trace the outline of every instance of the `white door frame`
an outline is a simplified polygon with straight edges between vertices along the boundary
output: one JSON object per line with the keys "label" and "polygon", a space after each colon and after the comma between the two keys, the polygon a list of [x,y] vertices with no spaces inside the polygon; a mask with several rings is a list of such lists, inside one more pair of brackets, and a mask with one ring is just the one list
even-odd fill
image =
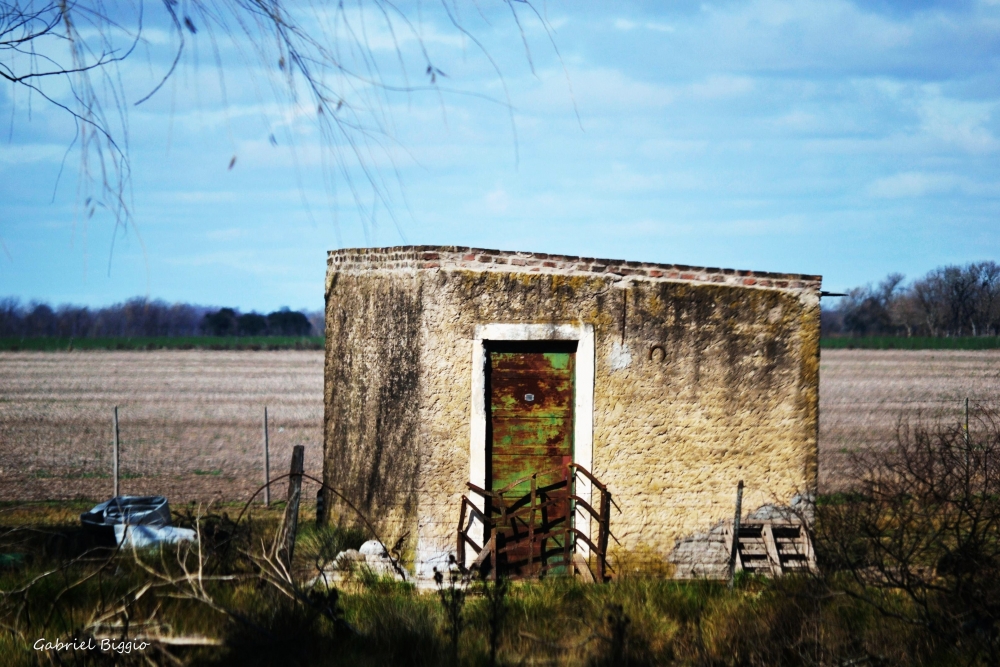
{"label": "white door frame", "polygon": [[[489,485],[486,479],[487,431],[487,408],[485,395],[487,363],[486,346],[489,341],[577,341],[575,376],[574,428],[573,461],[592,472],[595,357],[593,325],[579,323],[545,324],[491,323],[475,326],[472,354],[470,461],[469,482],[485,489]],[[581,475],[577,481],[576,494],[587,502],[591,502],[591,482]],[[575,519],[576,528],[590,535],[590,514],[578,508]],[[484,501],[473,493],[470,498],[480,510],[484,511]],[[576,549],[586,557],[590,553],[586,543],[578,542]],[[483,534],[476,536],[483,543]]]}

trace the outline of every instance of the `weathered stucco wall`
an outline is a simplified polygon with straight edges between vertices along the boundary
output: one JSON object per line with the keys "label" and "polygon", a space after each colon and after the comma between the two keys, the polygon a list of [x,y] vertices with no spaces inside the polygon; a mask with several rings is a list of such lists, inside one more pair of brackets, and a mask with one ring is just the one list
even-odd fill
{"label": "weathered stucco wall", "polygon": [[328,277],[326,322],[324,482],[343,491],[366,516],[401,518],[415,514],[419,473],[418,429],[420,336],[422,312],[421,284],[416,276],[335,274]]}
{"label": "weathered stucco wall", "polygon": [[612,531],[624,546],[616,555],[620,568],[666,563],[679,541],[731,517],[736,483],[741,479],[765,501],[788,502],[796,493],[813,493],[816,481],[819,308],[819,277],[774,275],[451,248],[401,248],[331,253],[327,283],[326,476],[330,482],[391,522],[395,533],[409,532],[418,570],[425,572],[454,548],[459,502],[469,476],[472,353],[475,325],[490,323],[581,323],[593,325],[595,338],[593,472],[609,487],[622,511],[612,513]]}

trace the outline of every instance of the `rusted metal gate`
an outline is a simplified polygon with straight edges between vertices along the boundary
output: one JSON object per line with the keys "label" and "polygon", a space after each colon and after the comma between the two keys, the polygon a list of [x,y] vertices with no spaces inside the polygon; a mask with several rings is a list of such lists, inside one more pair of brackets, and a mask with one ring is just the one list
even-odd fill
{"label": "rusted metal gate", "polygon": [[[491,577],[532,578],[556,574],[571,574],[576,569],[585,577],[602,582],[610,578],[607,553],[610,525],[611,493],[590,472],[577,464],[569,464],[515,480],[497,491],[488,491],[469,483],[468,488],[483,500],[483,511],[467,496],[463,496],[458,529],[457,560],[463,571],[486,571]],[[578,517],[597,522],[597,543],[576,525]],[[577,493],[581,477],[586,479],[597,498],[593,505]],[[576,549],[581,542],[589,547],[594,570]],[[468,547],[477,555],[471,565],[466,568]],[[486,543],[480,545],[472,536],[481,532]]]}

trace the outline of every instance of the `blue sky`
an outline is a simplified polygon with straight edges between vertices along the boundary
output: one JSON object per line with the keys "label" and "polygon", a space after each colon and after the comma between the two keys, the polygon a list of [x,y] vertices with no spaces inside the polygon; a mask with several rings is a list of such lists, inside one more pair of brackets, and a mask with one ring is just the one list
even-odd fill
{"label": "blue sky", "polygon": [[[825,289],[842,290],[899,271],[913,278],[939,265],[1000,258],[1000,2],[761,1],[711,3],[535,3],[550,27],[558,56],[538,18],[521,9],[524,41],[505,4],[460,5],[460,20],[503,73],[451,24],[438,4],[403,5],[437,68],[442,91],[384,92],[356,82],[343,92],[346,108],[375,134],[354,136],[365,166],[381,186],[383,202],[374,197],[361,166],[341,136],[324,139],[299,81],[298,102],[290,101],[277,66],[256,57],[239,36],[214,35],[222,64],[216,67],[209,30],[191,36],[176,74],[147,103],[133,105],[156,84],[169,63],[176,37],[150,4],[145,44],[119,70],[129,104],[130,206],[135,224],[123,232],[100,206],[88,219],[78,151],[71,151],[53,199],[56,177],[74,129],[65,115],[24,92],[0,88],[0,236],[0,295],[102,306],[134,295],[260,310],[321,307],[326,250],[339,247],[411,244],[448,244],[823,275]],[[363,23],[385,83],[429,89],[418,41],[396,21],[399,56],[383,20],[370,11]],[[67,95],[57,82],[50,94]]]}

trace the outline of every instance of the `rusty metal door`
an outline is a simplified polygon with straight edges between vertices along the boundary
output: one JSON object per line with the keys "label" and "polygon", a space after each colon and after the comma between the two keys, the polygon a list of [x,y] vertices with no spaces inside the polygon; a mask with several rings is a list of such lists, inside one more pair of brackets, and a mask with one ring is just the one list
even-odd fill
{"label": "rusty metal door", "polygon": [[[489,466],[490,491],[499,492],[518,480],[538,472],[566,467],[573,459],[576,342],[529,341],[525,342],[495,342],[488,345],[487,389],[490,408],[488,424]],[[534,533],[544,534],[570,520],[570,507],[567,499],[535,519]],[[561,537],[530,544],[526,542],[524,548],[534,550],[529,559],[528,552],[507,554],[511,563],[525,561],[536,563],[544,562],[548,551],[561,551]],[[528,482],[507,489],[511,496],[528,494],[530,490]],[[516,574],[529,576],[534,574],[516,566]],[[561,480],[536,480],[541,486]]]}

